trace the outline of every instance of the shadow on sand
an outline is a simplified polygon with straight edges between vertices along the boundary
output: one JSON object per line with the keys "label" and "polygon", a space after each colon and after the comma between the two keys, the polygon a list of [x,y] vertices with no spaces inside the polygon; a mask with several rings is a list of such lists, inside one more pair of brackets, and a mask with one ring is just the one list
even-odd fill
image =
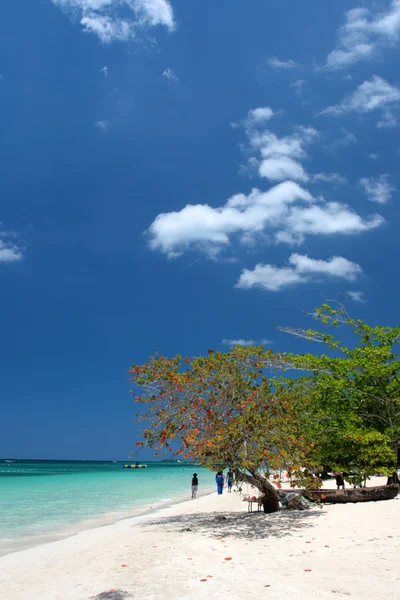
{"label": "shadow on sand", "polygon": [[306,511],[282,511],[272,514],[266,514],[262,512],[250,513],[195,513],[156,519],[144,523],[142,527],[155,526],[161,526],[170,532],[193,532],[209,537],[229,537],[245,539],[265,539],[269,537],[279,538],[290,536],[295,533],[313,527],[317,518],[324,514],[320,508]]}

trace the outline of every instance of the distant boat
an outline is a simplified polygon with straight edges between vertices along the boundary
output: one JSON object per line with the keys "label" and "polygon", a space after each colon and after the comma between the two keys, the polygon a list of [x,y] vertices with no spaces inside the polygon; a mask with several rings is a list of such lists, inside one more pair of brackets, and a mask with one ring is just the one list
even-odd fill
{"label": "distant boat", "polygon": [[147,468],[147,464],[139,464],[137,463],[133,465],[129,465],[127,464],[123,465],[123,468],[126,469],[136,469]]}

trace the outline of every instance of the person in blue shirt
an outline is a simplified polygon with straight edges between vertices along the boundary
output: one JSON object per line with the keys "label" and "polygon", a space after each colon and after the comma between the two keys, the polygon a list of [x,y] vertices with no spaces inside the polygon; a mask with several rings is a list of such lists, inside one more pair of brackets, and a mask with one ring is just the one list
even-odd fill
{"label": "person in blue shirt", "polygon": [[224,480],[224,476],[222,471],[218,471],[217,476],[216,474],[217,492],[220,496],[223,492]]}

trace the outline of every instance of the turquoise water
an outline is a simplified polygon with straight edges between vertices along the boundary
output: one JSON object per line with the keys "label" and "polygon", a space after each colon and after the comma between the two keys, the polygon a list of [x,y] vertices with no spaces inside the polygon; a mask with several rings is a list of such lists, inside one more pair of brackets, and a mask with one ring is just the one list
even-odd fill
{"label": "turquoise water", "polygon": [[19,461],[11,463],[0,461],[0,554],[35,545],[47,539],[55,539],[92,526],[116,521],[121,518],[136,514],[151,506],[157,506],[179,499],[190,499],[191,476],[195,470],[199,474],[200,491],[210,491],[213,486],[215,475],[198,466],[172,463],[147,463],[147,469],[122,469],[123,462],[87,462]]}

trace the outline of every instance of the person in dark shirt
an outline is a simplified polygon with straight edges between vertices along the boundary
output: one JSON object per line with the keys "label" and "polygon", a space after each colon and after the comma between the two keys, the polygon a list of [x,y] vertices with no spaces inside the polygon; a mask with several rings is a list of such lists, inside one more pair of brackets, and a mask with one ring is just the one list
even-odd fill
{"label": "person in dark shirt", "polygon": [[192,498],[196,498],[197,493],[198,489],[198,483],[199,485],[197,473],[194,473],[192,479]]}
{"label": "person in dark shirt", "polygon": [[345,484],[343,476],[343,473],[336,472],[338,473],[335,474],[335,478],[338,491],[341,487],[344,491],[345,487]]}
{"label": "person in dark shirt", "polygon": [[227,475],[227,480],[228,492],[231,492],[233,483],[234,474],[231,468],[228,472]]}

